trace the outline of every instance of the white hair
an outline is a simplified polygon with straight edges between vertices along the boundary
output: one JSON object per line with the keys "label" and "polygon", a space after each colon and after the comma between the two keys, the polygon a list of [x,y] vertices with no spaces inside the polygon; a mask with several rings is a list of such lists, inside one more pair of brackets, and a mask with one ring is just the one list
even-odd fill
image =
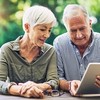
{"label": "white hair", "polygon": [[70,16],[75,16],[80,13],[80,10],[86,18],[88,21],[89,19],[89,15],[86,9],[84,9],[86,8],[82,6],[77,4],[70,4],[66,6],[63,13],[63,18],[62,19],[65,26],[66,26],[66,22],[67,18],[72,17]]}
{"label": "white hair", "polygon": [[25,31],[24,24],[28,23],[29,25],[33,27],[39,24],[45,24],[52,23],[52,25],[53,27],[56,23],[56,18],[52,11],[46,7],[38,5],[34,5],[36,6],[33,6],[29,8],[24,12],[23,19],[23,28]]}

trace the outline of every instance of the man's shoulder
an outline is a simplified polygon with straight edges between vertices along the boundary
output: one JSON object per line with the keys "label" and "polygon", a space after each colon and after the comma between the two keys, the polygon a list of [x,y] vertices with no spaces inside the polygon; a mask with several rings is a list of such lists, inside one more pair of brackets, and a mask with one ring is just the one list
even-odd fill
{"label": "man's shoulder", "polygon": [[100,33],[98,32],[93,32],[95,37],[98,36],[100,36]]}
{"label": "man's shoulder", "polygon": [[100,41],[100,33],[96,32],[93,32],[94,36],[94,40],[96,40]]}
{"label": "man's shoulder", "polygon": [[66,42],[70,40],[69,37],[67,33],[64,33],[60,35],[55,38],[54,42],[58,43],[62,43],[61,44]]}
{"label": "man's shoulder", "polygon": [[61,41],[62,40],[63,41],[68,39],[69,38],[67,33],[62,33],[64,34],[59,35],[55,38],[55,42],[56,40],[59,41],[60,40]]}
{"label": "man's shoulder", "polygon": [[61,38],[59,39],[63,38],[66,38],[67,37],[67,33],[63,33],[63,34],[57,36],[56,38],[58,39]]}

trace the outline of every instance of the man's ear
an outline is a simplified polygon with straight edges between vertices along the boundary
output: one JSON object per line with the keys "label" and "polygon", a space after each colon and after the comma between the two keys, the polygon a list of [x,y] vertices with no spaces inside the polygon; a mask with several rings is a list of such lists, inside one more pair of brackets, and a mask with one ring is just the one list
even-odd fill
{"label": "man's ear", "polygon": [[90,18],[89,21],[90,27],[92,27],[92,20]]}
{"label": "man's ear", "polygon": [[27,23],[25,25],[24,23],[25,30],[28,34],[30,26],[28,23]]}

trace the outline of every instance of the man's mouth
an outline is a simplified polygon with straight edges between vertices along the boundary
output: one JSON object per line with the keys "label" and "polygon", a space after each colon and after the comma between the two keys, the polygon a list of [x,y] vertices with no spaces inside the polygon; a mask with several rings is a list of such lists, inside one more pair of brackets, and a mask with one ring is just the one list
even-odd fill
{"label": "man's mouth", "polygon": [[84,37],[80,38],[76,38],[76,40],[84,40],[86,38]]}

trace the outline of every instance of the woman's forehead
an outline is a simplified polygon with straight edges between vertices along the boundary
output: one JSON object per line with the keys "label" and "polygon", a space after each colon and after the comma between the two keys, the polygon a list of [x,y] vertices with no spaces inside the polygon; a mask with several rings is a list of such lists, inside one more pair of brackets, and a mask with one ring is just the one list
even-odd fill
{"label": "woman's forehead", "polygon": [[52,23],[48,23],[50,24],[39,24],[35,26],[40,27],[49,28],[47,27],[51,28],[52,27]]}

